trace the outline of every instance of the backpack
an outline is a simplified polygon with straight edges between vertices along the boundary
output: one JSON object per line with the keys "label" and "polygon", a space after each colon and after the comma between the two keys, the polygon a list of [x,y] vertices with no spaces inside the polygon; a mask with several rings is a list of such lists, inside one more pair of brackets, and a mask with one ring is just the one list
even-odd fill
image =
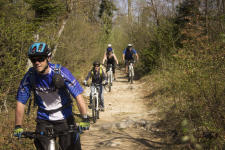
{"label": "backpack", "polygon": [[[100,77],[103,78],[103,67],[104,66],[100,65]],[[91,71],[92,78],[94,75],[94,67]]]}
{"label": "backpack", "polygon": [[[54,88],[59,89],[63,88],[66,92],[69,96],[70,95],[68,90],[66,88],[64,84],[64,81],[62,76],[61,75],[61,65],[59,64],[55,64],[53,71],[54,71],[54,75],[52,79],[52,84],[56,87]],[[35,71],[33,67],[32,67],[29,73],[30,73],[31,89],[31,90],[33,93],[33,97],[34,101],[33,102],[33,106],[36,106],[36,102],[35,89]],[[71,105],[72,101],[71,100],[66,103],[66,104],[61,107],[57,109],[48,111],[43,109],[39,108],[39,110],[49,114],[54,113],[58,111],[62,110],[67,107]],[[31,107],[32,99],[33,98],[30,98],[27,112],[27,115],[29,115]]]}
{"label": "backpack", "polygon": [[125,51],[125,59],[133,59],[133,54],[134,56],[133,48],[130,52],[127,48]]}

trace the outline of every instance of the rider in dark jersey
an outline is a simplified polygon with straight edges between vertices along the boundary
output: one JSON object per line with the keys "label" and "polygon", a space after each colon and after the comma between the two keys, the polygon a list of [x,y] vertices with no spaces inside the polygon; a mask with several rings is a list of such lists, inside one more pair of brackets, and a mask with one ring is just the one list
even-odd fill
{"label": "rider in dark jersey", "polygon": [[114,52],[113,54],[113,49],[110,47],[108,47],[106,53],[105,57],[103,59],[103,64],[104,64],[106,60],[107,63],[106,72],[110,71],[109,70],[109,64],[112,64],[112,68],[114,79],[115,80],[116,80],[115,69],[115,62],[118,66],[118,61],[116,56]]}
{"label": "rider in dark jersey", "polygon": [[[93,61],[93,67],[92,69],[88,74],[84,81],[84,85],[87,85],[87,81],[88,81],[90,77],[92,79],[91,92],[92,93],[93,93],[94,89],[94,87],[93,83],[99,84],[99,90],[100,102],[99,109],[102,111],[104,111],[104,100],[103,91],[104,87],[103,89],[103,84],[107,84],[107,82],[105,74],[103,68],[101,66],[99,61],[95,61],[94,63]],[[91,108],[92,100],[92,95],[91,93],[90,96],[90,103],[88,107]]]}

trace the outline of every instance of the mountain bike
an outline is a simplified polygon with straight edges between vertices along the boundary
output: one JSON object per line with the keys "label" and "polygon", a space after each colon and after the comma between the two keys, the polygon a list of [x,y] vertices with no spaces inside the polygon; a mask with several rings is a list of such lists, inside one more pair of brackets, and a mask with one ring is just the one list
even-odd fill
{"label": "mountain bike", "polygon": [[133,84],[134,72],[134,65],[135,61],[129,61],[128,72],[128,83],[129,81],[132,85]]}
{"label": "mountain bike", "polygon": [[[94,123],[96,123],[97,119],[101,118],[99,116],[99,111],[100,111],[99,107],[100,93],[99,95],[100,91],[100,87],[101,85],[106,86],[102,84],[93,83],[91,84],[91,88],[94,88],[92,89],[91,90],[91,95],[90,93],[91,97],[89,98],[93,100],[89,100],[93,102],[91,104],[92,114],[92,118]],[[87,86],[89,86],[88,84]]]}
{"label": "mountain bike", "polygon": [[112,64],[108,64],[108,67],[109,69],[107,73],[108,87],[110,93],[111,91],[111,90],[113,78]]}
{"label": "mountain bike", "polygon": [[61,149],[59,145],[60,144],[56,144],[57,142],[56,143],[56,138],[60,136],[74,133],[78,133],[77,137],[78,136],[82,133],[82,130],[78,127],[74,125],[70,125],[69,128],[70,129],[60,131],[56,131],[52,128],[54,127],[50,125],[51,126],[47,126],[45,130],[47,131],[35,132],[31,132],[29,131],[23,132],[20,138],[24,138],[35,139],[38,137],[43,136],[48,137],[50,140],[49,147],[48,145],[48,150],[59,150]]}

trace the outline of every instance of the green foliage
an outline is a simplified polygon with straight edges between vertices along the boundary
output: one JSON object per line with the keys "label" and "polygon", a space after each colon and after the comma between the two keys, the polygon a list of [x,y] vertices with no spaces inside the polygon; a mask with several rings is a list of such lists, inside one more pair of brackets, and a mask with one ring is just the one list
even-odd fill
{"label": "green foliage", "polygon": [[[223,72],[225,71],[224,58],[224,44],[221,39],[217,40],[209,40],[209,34],[206,34],[206,27],[200,13],[195,14],[194,10],[198,10],[200,6],[192,8],[189,2],[195,2],[193,1],[184,2],[180,10],[180,14],[174,19],[181,21],[176,23],[177,34],[172,35],[176,37],[182,46],[178,45],[173,46],[175,50],[169,48],[170,59],[165,59],[165,61],[161,67],[160,73],[157,74],[163,82],[161,88],[168,89],[163,100],[167,100],[170,106],[172,105],[171,110],[167,110],[167,112],[171,117],[164,119],[168,121],[176,118],[176,122],[183,122],[184,120],[188,121],[187,125],[178,124],[174,125],[174,129],[178,132],[179,137],[183,142],[191,145],[196,149],[201,146],[204,149],[223,149],[224,143],[224,139],[223,139],[225,131],[224,124],[225,111],[224,110],[225,105],[224,101],[225,97],[224,90],[225,75]],[[165,36],[164,40],[167,39],[171,36]],[[167,43],[166,45],[170,45],[172,48],[172,44]],[[175,124],[172,120],[170,124]],[[172,100],[168,99],[170,96]],[[168,105],[167,103],[162,106]],[[199,142],[202,146],[198,145]],[[162,31],[160,27],[160,33]]]}
{"label": "green foliage", "polygon": [[15,92],[16,88],[18,85],[18,79],[21,79],[21,77],[24,72],[24,70],[26,66],[26,60],[27,48],[30,43],[32,39],[32,26],[31,24],[27,24],[27,22],[25,18],[13,18],[9,21],[5,18],[1,18],[0,21],[0,48],[1,50],[0,55],[1,59],[0,62],[1,66],[0,71],[0,78],[2,79],[0,82],[1,87],[0,90],[0,96],[10,88],[10,92]]}
{"label": "green foliage", "polygon": [[25,0],[25,2],[27,2],[35,12],[35,17],[37,21],[45,21],[55,19],[58,15],[62,15],[63,11],[65,14],[66,6],[65,2],[63,2],[59,0]]}
{"label": "green foliage", "polygon": [[87,20],[83,20],[83,17],[79,17],[74,14],[68,22],[66,27],[65,28],[62,36],[60,42],[60,46],[59,44],[58,50],[55,56],[55,60],[65,66],[72,72],[73,72],[77,79],[84,78],[84,77],[87,73],[91,67],[94,60],[97,60],[102,61],[104,52],[104,49],[100,47],[101,43],[102,45],[101,36],[105,34],[100,30],[100,26],[95,24],[93,24]]}
{"label": "green foliage", "polygon": [[116,9],[116,8],[112,1],[108,0],[102,0],[100,5],[99,16],[101,18],[103,26],[103,29],[106,35],[106,39],[108,39],[110,34],[111,34],[112,26],[113,11],[117,10]]}

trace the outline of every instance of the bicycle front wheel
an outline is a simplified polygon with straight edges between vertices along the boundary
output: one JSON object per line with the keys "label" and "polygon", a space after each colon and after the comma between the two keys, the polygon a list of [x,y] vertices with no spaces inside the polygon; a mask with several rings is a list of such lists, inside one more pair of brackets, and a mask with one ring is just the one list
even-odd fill
{"label": "bicycle front wheel", "polygon": [[96,97],[93,97],[92,104],[92,115],[93,123],[96,123],[97,118],[96,113]]}

